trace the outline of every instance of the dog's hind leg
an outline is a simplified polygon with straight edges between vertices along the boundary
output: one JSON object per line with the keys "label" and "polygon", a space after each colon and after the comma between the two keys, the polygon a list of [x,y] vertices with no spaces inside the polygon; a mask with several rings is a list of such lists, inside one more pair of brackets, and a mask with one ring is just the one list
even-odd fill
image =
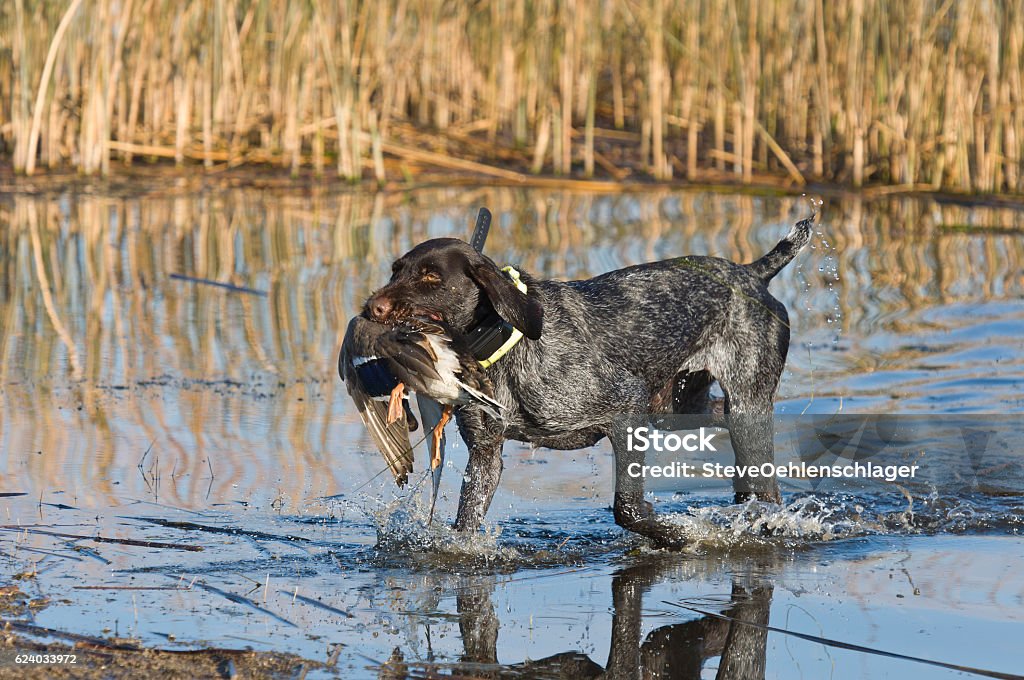
{"label": "dog's hind leg", "polygon": [[685,547],[687,541],[681,527],[672,525],[657,517],[652,505],[644,499],[644,479],[641,468],[644,464],[644,453],[628,446],[629,428],[642,427],[645,423],[645,417],[623,417],[617,419],[610,429],[609,435],[615,454],[615,487],[613,511],[616,524],[623,528],[651,539],[658,547],[677,549]]}
{"label": "dog's hind leg", "polygon": [[[774,431],[772,414],[770,408],[765,409],[763,404],[744,402],[728,394],[727,401],[728,413],[726,417],[731,441],[735,455],[735,462],[738,467],[760,467],[767,463],[774,463]],[[764,501],[781,503],[781,496],[778,484],[774,474],[766,476],[759,474],[755,476],[738,476],[734,478],[735,503],[742,503],[752,498]]]}
{"label": "dog's hind leg", "polygon": [[[725,395],[725,420],[730,436],[737,466],[757,467],[774,463],[774,425],[773,421],[774,399],[783,368],[788,347],[788,327],[780,323],[768,325],[767,331],[775,331],[776,343],[756,344],[751,336],[741,345],[749,351],[735,354],[729,366],[718,376]],[[782,498],[775,474],[765,475],[734,477],[735,502],[742,503],[755,496],[759,500],[780,503]]]}

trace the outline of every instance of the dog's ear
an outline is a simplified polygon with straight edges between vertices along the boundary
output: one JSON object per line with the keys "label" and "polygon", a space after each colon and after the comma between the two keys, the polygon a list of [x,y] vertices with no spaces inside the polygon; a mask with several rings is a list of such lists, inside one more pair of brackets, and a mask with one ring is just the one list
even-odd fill
{"label": "dog's ear", "polygon": [[489,261],[471,263],[469,270],[469,276],[482,290],[489,300],[497,313],[505,320],[520,331],[528,338],[535,340],[541,337],[543,322],[543,308],[536,298],[520,291],[515,284]]}

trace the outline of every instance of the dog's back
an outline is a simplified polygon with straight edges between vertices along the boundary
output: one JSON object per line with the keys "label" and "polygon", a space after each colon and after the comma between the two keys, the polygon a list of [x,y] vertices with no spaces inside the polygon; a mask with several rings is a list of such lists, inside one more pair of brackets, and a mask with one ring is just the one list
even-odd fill
{"label": "dog's back", "polygon": [[[812,219],[798,222],[771,251],[751,264],[743,265],[716,257],[690,256],[622,268],[590,279],[566,282],[537,281],[548,317],[545,345],[566,356],[584,357],[595,352],[603,360],[644,378],[653,386],[659,386],[681,370],[706,370],[690,361],[698,353],[707,354],[716,351],[712,346],[720,342],[742,349],[741,336],[749,334],[768,338],[782,326],[788,341],[788,317],[785,307],[768,292],[767,284],[809,242]],[[708,363],[708,357],[700,357],[696,364]],[[597,373],[605,372],[600,365],[593,366]]]}

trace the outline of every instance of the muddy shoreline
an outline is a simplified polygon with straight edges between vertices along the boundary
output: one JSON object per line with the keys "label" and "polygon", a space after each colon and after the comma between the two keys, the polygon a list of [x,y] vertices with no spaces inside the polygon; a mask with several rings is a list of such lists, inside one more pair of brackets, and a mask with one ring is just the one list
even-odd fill
{"label": "muddy shoreline", "polygon": [[884,201],[894,197],[929,200],[954,205],[1024,209],[1024,194],[969,192],[938,188],[927,185],[871,184],[859,188],[848,184],[818,182],[796,185],[789,182],[784,174],[755,174],[751,182],[742,182],[730,173],[709,171],[699,180],[676,179],[664,181],[647,178],[628,180],[594,179],[544,174],[525,174],[514,180],[491,177],[465,172],[440,171],[427,169],[382,183],[367,178],[357,182],[317,174],[307,169],[294,173],[270,166],[241,167],[217,172],[208,171],[201,166],[185,167],[157,163],[117,169],[106,177],[84,176],[69,170],[55,169],[29,177],[15,173],[9,164],[0,164],[0,194],[38,195],[79,194],[162,197],[249,188],[269,192],[318,194],[327,193],[402,194],[456,187],[561,191],[597,194],[622,194],[675,191],[699,192],[766,197],[797,196],[805,195],[840,200]]}

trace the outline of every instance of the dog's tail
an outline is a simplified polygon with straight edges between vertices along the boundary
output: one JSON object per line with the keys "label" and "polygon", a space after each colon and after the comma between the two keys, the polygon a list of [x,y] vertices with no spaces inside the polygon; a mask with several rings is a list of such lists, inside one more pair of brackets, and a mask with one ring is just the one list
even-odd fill
{"label": "dog's tail", "polygon": [[775,276],[809,243],[811,236],[811,228],[815,219],[815,215],[796,223],[785,237],[771,251],[747,266],[753,273],[767,283]]}

